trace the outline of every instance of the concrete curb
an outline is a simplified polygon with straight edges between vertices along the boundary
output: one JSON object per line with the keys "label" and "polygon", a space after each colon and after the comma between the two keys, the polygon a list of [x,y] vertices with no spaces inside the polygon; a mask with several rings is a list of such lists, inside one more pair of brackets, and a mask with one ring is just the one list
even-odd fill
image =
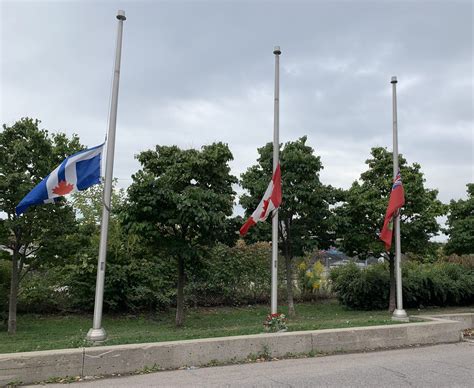
{"label": "concrete curb", "polygon": [[42,381],[55,377],[108,375],[131,373],[146,367],[157,369],[175,369],[185,366],[202,366],[246,361],[253,356],[264,355],[268,357],[286,357],[294,355],[359,351],[455,342],[461,341],[461,331],[474,326],[474,313],[452,315],[418,316],[422,322],[392,325],[265,334],[153,343],[121,345],[19,353],[0,354],[0,386],[13,381],[27,383]]}

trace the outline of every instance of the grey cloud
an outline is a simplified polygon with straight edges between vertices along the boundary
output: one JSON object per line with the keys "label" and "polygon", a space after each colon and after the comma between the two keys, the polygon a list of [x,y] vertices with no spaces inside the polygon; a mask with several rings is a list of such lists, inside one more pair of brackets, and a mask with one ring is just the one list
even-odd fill
{"label": "grey cloud", "polygon": [[398,75],[400,150],[411,162],[420,161],[429,187],[439,188],[442,200],[465,197],[465,183],[473,180],[473,67],[472,1],[440,2],[197,2],[67,2],[3,2],[1,6],[1,122],[11,123],[25,114],[40,118],[48,129],[79,133],[83,142],[92,145],[101,142],[106,129],[115,34],[115,11],[120,6],[126,10],[118,124],[117,153],[115,172],[124,187],[129,184],[131,175],[139,166],[133,155],[156,144],[177,144],[184,147],[197,147],[215,140],[227,141],[234,154],[233,171],[237,176],[256,161],[258,147],[271,140],[273,124],[273,45],[282,46],[281,67],[281,141],[285,142],[303,135],[322,157],[325,168],[320,177],[327,183],[347,188],[365,169],[364,163],[372,146],[391,146],[391,75]]}

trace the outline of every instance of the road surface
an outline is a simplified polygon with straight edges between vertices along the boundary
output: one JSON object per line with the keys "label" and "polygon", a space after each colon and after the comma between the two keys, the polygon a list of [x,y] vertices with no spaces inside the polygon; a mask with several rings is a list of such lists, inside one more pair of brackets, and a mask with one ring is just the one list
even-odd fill
{"label": "road surface", "polygon": [[[80,382],[73,384],[74,388],[99,387],[246,387],[398,387],[402,386],[421,387],[474,387],[474,342],[459,343],[374,352],[368,353],[346,354],[311,358],[286,360],[248,364],[161,372],[144,375],[127,376]],[[64,388],[64,385],[48,385],[47,388],[56,387]]]}

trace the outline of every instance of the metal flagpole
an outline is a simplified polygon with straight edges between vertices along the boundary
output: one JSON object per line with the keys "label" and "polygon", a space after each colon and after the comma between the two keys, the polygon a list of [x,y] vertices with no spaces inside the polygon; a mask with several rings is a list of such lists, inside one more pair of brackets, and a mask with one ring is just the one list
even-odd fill
{"label": "metal flagpole", "polygon": [[[393,320],[408,321],[408,316],[406,312],[403,308],[402,286],[401,265],[401,249],[400,226],[400,215],[398,213],[394,220],[395,242],[395,262],[396,284],[396,298],[397,306],[393,313],[392,318]],[[391,79],[392,89],[393,111],[393,176],[395,180],[398,173],[399,166],[398,165],[398,138],[397,115],[397,108],[396,89],[397,79],[395,75]]]}
{"label": "metal flagpole", "polygon": [[102,325],[102,316],[105,270],[109,218],[111,201],[115,139],[119,83],[123,26],[123,21],[126,19],[124,10],[118,10],[117,15],[118,23],[114,72],[112,95],[107,142],[105,180],[103,196],[103,204],[101,229],[97,274],[93,326],[87,334],[87,339],[93,341],[103,341],[108,337]]}
{"label": "metal flagpole", "polygon": [[[274,114],[274,126],[273,149],[273,171],[274,173],[279,162],[279,58],[281,51],[279,46],[275,46],[273,52],[275,56],[275,81]],[[278,219],[278,208],[273,211],[272,222],[272,281],[271,304],[271,313],[273,314],[277,313],[277,286],[278,254],[278,228],[279,224]]]}

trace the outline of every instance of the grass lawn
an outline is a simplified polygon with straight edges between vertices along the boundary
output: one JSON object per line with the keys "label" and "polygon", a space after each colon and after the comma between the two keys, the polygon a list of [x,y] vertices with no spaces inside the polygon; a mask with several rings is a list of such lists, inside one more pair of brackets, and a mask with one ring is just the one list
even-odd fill
{"label": "grass lawn", "polygon": [[[262,323],[268,313],[269,306],[258,306],[238,307],[200,308],[187,310],[185,326],[179,329],[174,326],[174,311],[152,316],[140,315],[104,316],[103,325],[109,335],[105,345],[167,341],[202,338],[254,334],[263,333]],[[10,336],[4,331],[0,332],[0,353],[7,353],[87,346],[85,336],[92,323],[92,315],[43,316],[27,314],[18,316],[18,327],[16,336]],[[313,304],[305,303],[296,305],[297,318],[290,320],[288,326],[290,331],[392,324],[391,315],[386,311],[355,311],[346,309],[335,301],[327,301]],[[474,312],[473,308],[449,308],[447,309],[413,310],[408,314],[438,314],[456,312]],[[286,308],[282,307],[280,311],[286,314]]]}

